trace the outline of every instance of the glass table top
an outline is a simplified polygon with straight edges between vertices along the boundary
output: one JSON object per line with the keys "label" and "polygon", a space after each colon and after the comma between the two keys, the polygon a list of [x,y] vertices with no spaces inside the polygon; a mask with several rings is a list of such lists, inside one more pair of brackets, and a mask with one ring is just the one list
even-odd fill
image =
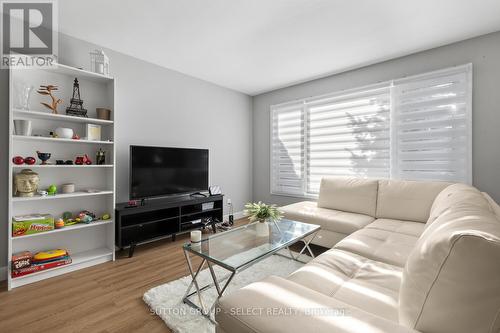
{"label": "glass table top", "polygon": [[263,223],[259,222],[252,223],[227,231],[212,235],[203,240],[199,243],[188,243],[183,246],[185,250],[200,256],[229,270],[235,271],[241,269],[274,253],[293,244],[298,241],[314,233],[320,229],[320,225],[309,224],[286,219],[283,219],[276,223],[270,222]]}

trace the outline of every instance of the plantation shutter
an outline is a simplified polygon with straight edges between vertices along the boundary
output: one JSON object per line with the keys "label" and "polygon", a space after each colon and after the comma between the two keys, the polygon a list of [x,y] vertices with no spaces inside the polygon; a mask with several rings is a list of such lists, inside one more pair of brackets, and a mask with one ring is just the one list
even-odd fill
{"label": "plantation shutter", "polygon": [[304,175],[304,120],[304,102],[297,102],[272,107],[271,112],[271,182],[271,193],[281,194],[304,195],[305,182]]}
{"label": "plantation shutter", "polygon": [[310,99],[306,102],[307,132],[306,148],[307,193],[314,195],[318,193],[322,176],[350,176],[388,178],[390,169],[390,100],[389,87],[378,89],[366,90],[344,95],[339,95],[326,98]]}
{"label": "plantation shutter", "polygon": [[404,179],[425,180],[441,180],[471,183],[472,179],[471,156],[471,125],[472,69],[471,64],[450,69],[395,81],[393,89],[392,126],[392,177]]}

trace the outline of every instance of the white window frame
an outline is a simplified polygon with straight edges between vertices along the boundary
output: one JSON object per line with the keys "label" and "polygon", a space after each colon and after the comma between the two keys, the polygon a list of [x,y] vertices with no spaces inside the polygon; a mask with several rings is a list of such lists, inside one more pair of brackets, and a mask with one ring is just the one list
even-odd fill
{"label": "white window frame", "polygon": [[[392,159],[395,140],[392,140],[393,124],[395,116],[392,103],[393,99],[393,90],[396,85],[413,80],[434,75],[439,75],[444,73],[463,70],[466,73],[468,85],[467,90],[466,111],[467,141],[467,162],[468,166],[467,175],[467,183],[472,184],[472,106],[473,84],[473,67],[471,63],[452,67],[439,70],[387,81],[364,86],[306,98],[289,101],[270,106],[269,121],[270,127],[269,132],[270,136],[269,145],[270,151],[269,155],[270,161],[269,166],[270,168],[269,187],[271,195],[311,199],[316,199],[317,195],[307,194],[307,161],[304,162],[304,172],[302,185],[303,191],[302,195],[276,191],[273,190],[273,120],[273,109],[292,104],[303,103],[303,111],[306,118],[307,116],[306,103],[313,100],[328,98],[333,98],[345,95],[353,94],[369,90],[384,88],[389,88],[391,101],[390,113],[391,139],[391,159]],[[390,178],[395,179],[392,160],[390,165]],[[304,135],[307,139],[307,119],[304,125]],[[307,147],[304,147],[304,154],[306,153]]]}

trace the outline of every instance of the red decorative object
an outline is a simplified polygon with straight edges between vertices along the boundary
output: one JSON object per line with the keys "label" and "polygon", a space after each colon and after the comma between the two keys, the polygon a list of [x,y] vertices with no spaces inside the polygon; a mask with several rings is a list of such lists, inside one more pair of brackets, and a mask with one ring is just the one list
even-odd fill
{"label": "red decorative object", "polygon": [[91,159],[89,158],[87,154],[83,155],[85,156],[77,156],[75,160],[75,164],[78,165],[83,165],[83,164],[87,165],[91,165],[92,163]]}
{"label": "red decorative object", "polygon": [[72,138],[72,139],[76,140],[80,140],[80,136],[76,134],[74,134]]}
{"label": "red decorative object", "polygon": [[12,162],[17,165],[22,165],[25,161],[23,157],[19,156],[15,156],[14,158],[13,156]]}
{"label": "red decorative object", "polygon": [[24,163],[30,165],[34,165],[36,163],[36,159],[33,157],[27,157],[24,159]]}

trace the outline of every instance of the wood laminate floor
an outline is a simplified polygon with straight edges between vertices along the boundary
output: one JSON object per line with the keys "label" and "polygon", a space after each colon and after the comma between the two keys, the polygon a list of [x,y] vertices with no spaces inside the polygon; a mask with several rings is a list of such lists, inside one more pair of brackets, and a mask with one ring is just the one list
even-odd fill
{"label": "wood laminate floor", "polygon": [[[105,333],[120,332],[171,332],[162,320],[150,312],[148,307],[142,300],[142,295],[149,289],[189,274],[182,251],[182,245],[188,240],[189,234],[178,235],[176,242],[166,239],[137,247],[133,258],[127,258],[128,251],[117,252],[117,260],[92,267],[8,291],[4,281],[0,286],[0,332],[52,332],[101,332]],[[314,246],[313,251],[319,253],[325,250]],[[238,220],[237,224],[245,223],[245,220]],[[198,260],[194,257],[194,263],[199,264]]]}

